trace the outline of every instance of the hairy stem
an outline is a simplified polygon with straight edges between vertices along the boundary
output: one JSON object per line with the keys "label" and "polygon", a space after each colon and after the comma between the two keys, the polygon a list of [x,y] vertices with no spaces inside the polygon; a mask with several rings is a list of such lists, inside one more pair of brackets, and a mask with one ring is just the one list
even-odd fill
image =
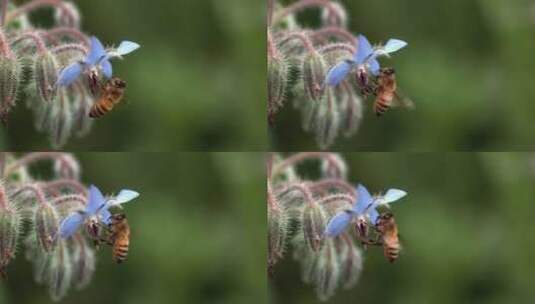
{"label": "hairy stem", "polygon": [[32,40],[35,45],[38,52],[41,53],[46,52],[47,49],[44,40],[35,32],[27,32],[22,34],[13,40],[11,43],[13,46],[25,40]]}
{"label": "hairy stem", "polygon": [[0,55],[4,57],[10,57],[10,59],[13,55],[13,54],[9,45],[9,43],[5,34],[2,27],[0,27]]}
{"label": "hairy stem", "polygon": [[89,47],[89,40],[87,36],[76,28],[68,27],[58,27],[51,29],[48,31],[43,33],[44,38],[59,37],[66,36],[71,38],[82,43],[86,46]]}
{"label": "hairy stem", "polygon": [[1,1],[0,6],[0,27],[4,27],[7,13],[8,6],[9,4],[9,0],[0,0]]}
{"label": "hairy stem", "polygon": [[322,192],[335,188],[343,191],[348,193],[349,194],[355,194],[355,191],[353,186],[344,180],[340,179],[324,179],[319,181],[310,183],[309,188],[314,192]]}
{"label": "hairy stem", "polygon": [[331,3],[327,0],[301,0],[285,8],[278,14],[273,17],[273,25],[279,22],[288,15],[296,13],[307,8],[317,7],[320,8],[324,8],[328,9],[330,13],[337,16],[337,18],[341,19],[344,17],[339,15],[337,11]]}
{"label": "hairy stem", "polygon": [[77,192],[85,196],[87,193],[87,191],[84,185],[83,185],[77,181],[72,179],[58,179],[60,180],[55,180],[48,182],[43,183],[41,186],[45,191],[68,189],[74,190],[74,192]]}
{"label": "hairy stem", "polygon": [[29,166],[36,162],[40,161],[49,160],[57,160],[61,161],[65,165],[69,166],[69,162],[64,158],[66,154],[59,152],[33,152],[35,153],[30,153],[21,158],[20,158],[11,164],[6,168],[4,176],[6,177],[12,174],[21,167]]}
{"label": "hairy stem", "polygon": [[65,4],[60,0],[34,0],[21,6],[11,12],[7,15],[6,22],[7,23],[20,16],[20,15],[28,13],[36,9],[44,7],[49,7],[58,8],[62,10],[70,19],[71,23],[74,23],[77,17],[73,15]]}
{"label": "hairy stem", "polygon": [[333,153],[325,152],[301,152],[303,153],[298,153],[291,156],[287,158],[276,166],[274,168],[272,173],[272,177],[277,175],[281,173],[289,167],[297,165],[297,164],[307,160],[318,159],[323,159],[329,162],[332,166],[337,166],[337,163]]}
{"label": "hairy stem", "polygon": [[12,198],[14,198],[23,193],[28,192],[32,192],[37,200],[39,204],[45,204],[46,202],[46,198],[44,193],[41,188],[34,184],[26,184],[22,186],[19,186],[21,187],[15,189],[15,191],[11,194]]}
{"label": "hairy stem", "polygon": [[313,197],[312,193],[305,183],[293,183],[276,190],[277,194],[277,196],[283,196],[291,192],[296,191],[301,192],[305,202],[309,204],[315,204],[315,201]]}
{"label": "hairy stem", "polygon": [[338,201],[344,201],[348,203],[350,208],[355,200],[355,197],[350,195],[344,194],[334,194],[332,195],[326,196],[322,198],[318,201],[318,204],[326,204]]}
{"label": "hairy stem", "polygon": [[279,44],[282,45],[292,40],[296,39],[300,41],[308,52],[312,53],[316,51],[313,45],[313,44],[305,32],[291,32],[286,35],[280,39]]}
{"label": "hairy stem", "polygon": [[319,29],[310,33],[311,40],[312,39],[335,37],[342,40],[346,41],[354,45],[358,42],[356,38],[353,34],[346,30],[342,28],[333,26],[329,26],[331,27],[327,27]]}
{"label": "hairy stem", "polygon": [[2,209],[6,209],[7,207],[7,196],[5,188],[3,184],[0,184],[0,208]]}
{"label": "hairy stem", "polygon": [[82,204],[82,206],[86,205],[87,201],[87,199],[85,196],[77,195],[65,195],[58,197],[53,200],[52,203],[54,205],[65,203],[71,201],[73,201],[78,202]]}

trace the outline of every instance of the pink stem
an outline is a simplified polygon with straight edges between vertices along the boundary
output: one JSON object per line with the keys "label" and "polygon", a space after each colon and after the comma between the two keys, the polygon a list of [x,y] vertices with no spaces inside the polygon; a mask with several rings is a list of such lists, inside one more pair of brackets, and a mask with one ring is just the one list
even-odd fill
{"label": "pink stem", "polygon": [[333,153],[325,152],[301,152],[303,153],[298,153],[291,156],[287,158],[278,165],[274,167],[272,176],[275,176],[279,174],[289,167],[294,166],[299,163],[307,160],[318,159],[324,159],[328,161],[333,165],[336,166],[336,160],[332,158]]}
{"label": "pink stem", "polygon": [[269,27],[271,24],[273,18],[274,4],[274,0],[268,0],[267,7],[267,26]]}
{"label": "pink stem", "polygon": [[309,188],[303,183],[294,183],[279,189],[276,189],[277,195],[281,195],[292,191],[297,191],[301,192],[305,201],[309,204],[315,204],[315,202],[313,198],[313,196]]}
{"label": "pink stem", "polygon": [[6,209],[7,207],[7,200],[5,188],[2,183],[1,185],[0,183],[0,208],[2,209]]}
{"label": "pink stem", "polygon": [[43,53],[47,50],[46,47],[45,43],[41,37],[37,34],[34,32],[28,32],[19,36],[15,39],[12,41],[12,45],[14,45],[18,43],[27,39],[31,39],[34,43],[39,53]]}
{"label": "pink stem", "polygon": [[60,180],[55,180],[48,182],[43,183],[41,187],[46,191],[51,191],[49,190],[68,188],[84,195],[87,195],[87,191],[86,189],[82,184],[75,180],[69,179],[58,179]]}
{"label": "pink stem", "polygon": [[66,153],[56,152],[36,152],[30,153],[25,155],[24,157],[20,158],[6,168],[6,172],[4,176],[8,176],[18,169],[18,168],[30,165],[38,161],[49,160],[57,160],[61,161],[68,166],[68,161],[64,160],[63,157]]}
{"label": "pink stem", "polygon": [[305,48],[306,49],[311,53],[316,52],[316,51],[312,43],[308,37],[304,32],[290,32],[290,33],[281,38],[280,42],[278,43],[281,45],[286,43],[291,40],[296,39],[300,40]]}
{"label": "pink stem", "polygon": [[37,186],[33,184],[26,184],[15,190],[10,196],[15,197],[23,193],[28,191],[33,192],[34,195],[40,204],[46,204],[46,200],[44,192]]}
{"label": "pink stem", "polygon": [[353,34],[343,28],[331,26],[319,29],[310,33],[310,37],[313,39],[324,36],[328,36],[327,37],[331,36],[339,38],[343,40],[346,40],[353,45],[357,44],[357,40],[353,35]]}
{"label": "pink stem", "polygon": [[319,49],[319,52],[323,54],[335,51],[346,51],[352,56],[354,55],[355,51],[355,47],[346,43],[336,43],[334,44],[330,44],[323,47]]}
{"label": "pink stem", "polygon": [[336,13],[338,13],[332,4],[327,0],[302,0],[295,3],[285,8],[282,12],[278,14],[273,17],[273,24],[280,22],[284,18],[289,15],[305,9],[313,7],[326,8],[333,14],[336,15],[339,19],[343,18]]}
{"label": "pink stem", "polygon": [[58,27],[51,29],[48,31],[43,33],[43,36],[47,38],[55,36],[68,36],[75,39],[82,43],[86,46],[88,47],[89,45],[89,40],[86,35],[81,32],[75,28],[69,27]]}
{"label": "pink stem", "polygon": [[309,188],[314,192],[321,192],[325,190],[328,190],[332,188],[337,188],[342,190],[351,194],[355,193],[354,187],[344,180],[340,179],[326,179],[315,182],[313,182],[309,184]]}
{"label": "pink stem", "polygon": [[0,15],[0,27],[4,27],[7,13],[8,6],[9,4],[9,0],[1,0]]}
{"label": "pink stem", "polygon": [[61,53],[67,51],[78,51],[84,55],[85,56],[88,52],[88,48],[82,45],[78,44],[70,43],[71,44],[66,44],[55,47],[51,49],[52,53],[56,54]]}
{"label": "pink stem", "polygon": [[76,201],[82,204],[82,205],[86,205],[87,201],[86,197],[79,195],[66,195],[62,196],[55,198],[52,202],[53,205],[61,204],[70,201]]}
{"label": "pink stem", "polygon": [[60,0],[34,0],[30,2],[21,6],[13,11],[7,15],[6,22],[7,23],[21,15],[32,11],[39,8],[46,7],[56,7],[61,9],[70,19],[71,23],[74,23],[77,17],[73,16],[67,6]]}
{"label": "pink stem", "polygon": [[0,55],[4,57],[7,57],[12,58],[13,56],[13,54],[9,45],[9,43],[2,28],[0,28]]}
{"label": "pink stem", "polygon": [[322,198],[318,201],[318,204],[326,204],[331,203],[337,201],[343,201],[347,202],[350,206],[353,205],[354,202],[356,198],[353,196],[345,194],[335,194],[327,196],[326,196]]}

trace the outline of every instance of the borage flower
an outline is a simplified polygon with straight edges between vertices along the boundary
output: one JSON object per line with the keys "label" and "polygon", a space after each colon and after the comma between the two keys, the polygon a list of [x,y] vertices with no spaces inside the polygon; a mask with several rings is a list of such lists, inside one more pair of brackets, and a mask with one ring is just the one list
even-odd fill
{"label": "borage flower", "polygon": [[380,206],[395,202],[407,195],[407,192],[397,189],[389,189],[384,195],[380,195],[373,197],[365,187],[361,183],[357,187],[357,199],[351,209],[344,210],[331,218],[325,230],[325,235],[329,237],[335,237],[344,232],[349,224],[355,219],[357,219],[357,228],[363,230],[365,229],[365,225],[368,220],[371,224],[375,225],[379,216],[377,209]]}
{"label": "borage flower", "polygon": [[90,49],[87,56],[83,61],[79,61],[72,64],[63,69],[58,78],[57,85],[60,86],[68,86],[76,80],[83,74],[87,74],[93,86],[101,73],[107,78],[111,78],[113,73],[111,63],[109,60],[116,57],[120,58],[124,55],[128,54],[138,49],[140,45],[134,42],[128,41],[122,41],[119,47],[106,50],[98,38],[94,37],[90,37]]}
{"label": "borage flower", "polygon": [[342,61],[329,70],[325,80],[325,83],[330,86],[336,86],[344,80],[347,76],[356,66],[360,74],[366,73],[368,71],[375,76],[379,75],[380,65],[377,58],[381,56],[385,56],[389,57],[391,53],[393,53],[403,48],[408,45],[407,42],[397,39],[391,39],[383,46],[372,47],[367,38],[362,34],[358,36],[357,47],[352,59],[347,59]]}
{"label": "borage flower", "polygon": [[[67,239],[75,233],[83,223],[89,223],[90,229],[97,229],[99,223],[103,223],[108,226],[111,222],[111,215],[109,208],[117,206],[130,201],[138,197],[139,193],[135,191],[126,189],[121,190],[118,195],[109,199],[105,199],[100,190],[92,184],[89,189],[89,198],[85,210],[74,211],[63,220],[60,227],[60,234],[63,239]],[[98,231],[94,230],[89,232],[94,236],[98,236]]]}

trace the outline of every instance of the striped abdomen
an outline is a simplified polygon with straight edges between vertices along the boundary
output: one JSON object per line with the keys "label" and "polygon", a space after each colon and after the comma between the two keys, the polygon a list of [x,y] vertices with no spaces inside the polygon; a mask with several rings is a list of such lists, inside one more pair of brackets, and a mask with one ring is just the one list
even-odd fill
{"label": "striped abdomen", "polygon": [[121,263],[125,260],[126,260],[129,248],[129,240],[128,238],[124,238],[122,239],[116,240],[113,246],[113,260],[117,263]]}
{"label": "striped abdomen", "polygon": [[112,101],[107,98],[102,98],[95,102],[95,103],[90,110],[89,115],[92,118],[99,118],[113,109],[114,105]]}
{"label": "striped abdomen", "polygon": [[374,104],[374,110],[377,116],[381,116],[382,115],[389,110],[392,105],[393,97],[394,99],[394,94],[391,92],[384,92],[379,94],[378,95]]}

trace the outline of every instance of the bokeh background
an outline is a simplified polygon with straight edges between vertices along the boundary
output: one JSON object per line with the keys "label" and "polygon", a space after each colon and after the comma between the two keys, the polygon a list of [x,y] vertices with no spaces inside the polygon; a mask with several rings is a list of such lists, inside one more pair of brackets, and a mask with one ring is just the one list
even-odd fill
{"label": "bokeh background", "polygon": [[[507,1],[497,0],[463,0],[441,1],[411,0],[390,1],[340,0],[348,9],[350,31],[357,33],[363,33],[373,42],[387,41],[391,36],[409,41],[409,46],[389,59],[382,60],[383,64],[395,67],[402,92],[416,103],[414,111],[394,110],[378,120],[368,103],[359,133],[348,139],[340,138],[331,150],[348,151],[493,151],[521,151],[532,150],[535,145],[535,132],[532,115],[535,111],[535,90],[532,73],[535,63],[535,2],[528,0]],[[270,130],[270,141],[275,150],[292,151],[318,150],[312,135],[301,130],[301,114],[289,104],[278,115],[275,127]],[[310,24],[319,15],[310,9],[303,17]],[[280,1],[293,4],[293,0]]]}
{"label": "bokeh background", "polygon": [[[142,44],[141,49],[114,64],[114,73],[129,82],[124,104],[119,105],[113,112],[98,120],[90,134],[82,138],[72,138],[63,150],[91,151],[263,151],[267,145],[265,110],[267,96],[265,82],[265,5],[262,1],[218,0],[197,1],[193,0],[157,0],[153,1],[133,0],[97,0],[93,1],[74,1],[82,12],[82,27],[85,32],[96,35],[106,44],[116,44],[125,38]],[[41,150],[50,148],[46,135],[34,131],[31,112],[20,102],[11,116],[9,128],[0,128],[0,147],[12,150]],[[46,9],[41,18],[46,21]],[[28,1],[14,1],[22,4]]]}
{"label": "bokeh background", "polygon": [[[137,190],[142,194],[139,198],[125,207],[132,233],[128,259],[124,264],[118,265],[112,262],[109,248],[105,247],[97,253],[97,265],[93,280],[86,289],[79,291],[72,289],[61,304],[108,303],[121,304],[156,303],[267,303],[265,267],[266,254],[265,245],[266,226],[264,157],[260,153],[83,153],[75,155],[81,160],[83,183],[96,183],[105,193],[115,193],[125,187]],[[51,303],[46,287],[38,285],[33,281],[31,266],[21,254],[9,267],[9,279],[0,283],[0,304],[38,304]]]}
{"label": "bokeh background", "polygon": [[[365,253],[364,268],[358,285],[350,290],[340,290],[328,303],[507,303],[531,303],[535,296],[533,275],[535,250],[533,217],[535,210],[533,202],[535,178],[535,154],[498,153],[494,154],[440,153],[411,154],[395,153],[350,153],[341,155],[348,161],[349,179],[352,183],[363,182],[373,194],[392,187],[408,190],[408,196],[392,206],[400,232],[403,250],[399,259],[393,265],[387,262],[380,248],[371,248]],[[299,265],[288,255],[282,264],[275,265],[275,277],[269,281],[271,303],[319,303],[312,287],[301,282]]]}

